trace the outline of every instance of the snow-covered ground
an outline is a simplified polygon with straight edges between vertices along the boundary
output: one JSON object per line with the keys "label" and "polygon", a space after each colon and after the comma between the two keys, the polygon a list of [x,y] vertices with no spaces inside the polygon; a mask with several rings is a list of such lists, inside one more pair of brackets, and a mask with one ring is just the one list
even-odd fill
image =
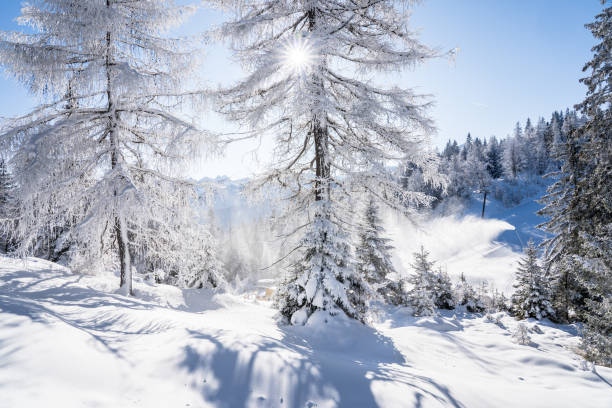
{"label": "snow-covered ground", "polygon": [[530,346],[514,344],[511,334],[519,322],[503,314],[497,323],[482,316],[449,312],[435,318],[420,319],[409,316],[403,308],[380,311],[379,322],[370,327],[336,317],[325,323],[325,315],[314,316],[305,327],[279,326],[269,305],[239,296],[136,282],[136,297],[124,297],[114,293],[118,279],[112,275],[93,276],[77,275],[52,263],[32,258],[27,263],[0,257],[0,408],[60,407],[376,407],[609,407],[612,403],[612,370],[599,367],[591,371],[573,351],[579,340],[574,326],[561,326],[540,322],[541,335],[532,330]]}

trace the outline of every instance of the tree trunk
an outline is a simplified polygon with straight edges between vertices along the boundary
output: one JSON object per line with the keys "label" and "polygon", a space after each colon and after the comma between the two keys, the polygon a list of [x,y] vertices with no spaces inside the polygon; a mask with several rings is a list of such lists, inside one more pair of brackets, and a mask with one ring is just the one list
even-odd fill
{"label": "tree trunk", "polygon": [[484,193],[482,209],[481,218],[484,218],[487,194],[488,193],[486,189],[484,192]]}
{"label": "tree trunk", "polygon": [[[132,284],[131,262],[128,244],[127,229],[126,221],[120,210],[117,199],[118,195],[118,191],[115,186],[113,193],[115,200],[115,212],[114,227],[118,245],[118,250],[120,265],[120,289],[127,295],[133,295]],[[111,158],[111,170],[115,171],[119,166],[120,157],[116,131],[117,123],[117,114],[115,110],[112,89],[112,75],[111,71],[112,67],[111,48],[111,32],[106,32],[106,58],[105,63],[107,86],[107,110],[109,114],[109,124],[108,135],[110,144]],[[110,8],[110,0],[106,0],[106,6]]]}
{"label": "tree trunk", "polygon": [[[328,130],[326,125],[322,121],[324,119],[324,113],[320,111],[318,107],[314,107],[312,125],[312,134],[314,139],[315,151],[315,169],[316,173],[315,188],[315,201],[329,200],[330,196],[330,165],[328,159]],[[309,31],[313,32],[316,26],[316,14],[317,10],[313,7],[308,12]],[[322,90],[323,84],[315,71],[312,76],[315,88],[319,90],[319,96],[323,94]]]}
{"label": "tree trunk", "polygon": [[315,116],[313,127],[313,131],[315,147],[315,164],[316,168],[315,195],[315,200],[320,201],[325,199],[329,201],[330,195],[330,167],[327,159],[328,147],[328,138],[327,129],[321,126],[319,120]]}

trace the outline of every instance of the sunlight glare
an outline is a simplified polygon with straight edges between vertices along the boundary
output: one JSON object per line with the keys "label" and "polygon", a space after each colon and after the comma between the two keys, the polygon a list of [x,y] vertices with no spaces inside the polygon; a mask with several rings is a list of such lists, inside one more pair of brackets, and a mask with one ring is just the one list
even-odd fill
{"label": "sunlight glare", "polygon": [[314,65],[315,55],[313,48],[308,40],[303,38],[297,38],[287,42],[287,43],[283,48],[281,55],[282,65],[291,71],[297,73],[302,73],[307,71]]}

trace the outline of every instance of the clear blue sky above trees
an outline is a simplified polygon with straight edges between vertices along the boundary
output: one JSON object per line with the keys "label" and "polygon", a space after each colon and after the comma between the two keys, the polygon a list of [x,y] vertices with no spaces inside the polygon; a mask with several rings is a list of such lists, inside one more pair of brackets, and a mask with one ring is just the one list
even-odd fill
{"label": "clear blue sky above trees", "polygon": [[[583,27],[602,9],[599,0],[463,0],[428,0],[415,7],[411,26],[419,30],[425,43],[446,50],[457,47],[459,51],[453,62],[443,58],[413,70],[379,80],[398,82],[399,86],[416,87],[421,93],[433,94],[436,105],[430,112],[439,127],[433,141],[440,147],[450,138],[462,140],[469,130],[474,137],[504,136],[511,131],[515,121],[544,116],[548,119],[551,111],[573,106],[583,98],[586,89],[577,81],[583,76],[582,67],[591,55],[590,49],[595,42],[590,33]],[[257,145],[246,143],[229,149],[225,159],[200,162],[192,172],[193,177],[224,175],[243,178],[261,167],[249,152]],[[207,63],[202,74],[209,85],[218,82],[228,84],[241,75],[240,67],[236,65],[223,45],[209,47]],[[36,102],[25,89],[11,79],[1,76],[0,81],[0,116],[11,116],[27,112]],[[19,15],[20,0],[0,1],[0,30],[20,30],[14,19]],[[200,10],[182,31],[189,35],[221,21],[221,13]],[[214,118],[205,122],[219,129],[227,128],[221,119]],[[258,157],[265,161],[267,150],[265,143],[259,150]]]}

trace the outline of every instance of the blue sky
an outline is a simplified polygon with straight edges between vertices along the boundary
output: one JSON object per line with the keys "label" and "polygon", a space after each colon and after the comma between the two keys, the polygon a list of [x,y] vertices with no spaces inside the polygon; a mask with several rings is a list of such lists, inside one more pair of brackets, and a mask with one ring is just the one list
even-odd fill
{"label": "blue sky", "polygon": [[[418,29],[425,44],[445,50],[457,47],[459,51],[453,62],[445,59],[431,61],[418,68],[394,76],[394,80],[402,86],[415,88],[420,92],[433,95],[436,104],[430,113],[439,128],[433,142],[440,147],[451,137],[462,141],[468,131],[475,137],[506,136],[517,120],[524,122],[526,118],[548,117],[552,111],[572,106],[583,98],[585,89],[577,80],[583,76],[582,67],[591,55],[590,49],[595,43],[590,33],[584,27],[601,9],[600,0],[427,0],[413,9],[412,27]],[[261,163],[253,159],[251,152],[255,145],[247,143],[231,147],[224,158],[213,160],[206,159],[196,163],[190,173],[195,177],[227,174],[232,177],[244,177],[261,168]],[[208,83],[230,83],[242,73],[221,44],[209,48],[206,68],[202,74]],[[12,116],[27,112],[37,102],[18,84],[2,75],[0,79],[0,116]],[[5,0],[0,3],[0,30],[20,29],[13,20],[19,15],[20,1]],[[218,14],[202,11],[195,15],[184,30],[189,33],[204,29],[212,22],[218,21]],[[265,161],[269,146],[264,145],[258,151],[258,157]],[[223,122],[216,118],[211,121],[217,128],[224,128]]]}

